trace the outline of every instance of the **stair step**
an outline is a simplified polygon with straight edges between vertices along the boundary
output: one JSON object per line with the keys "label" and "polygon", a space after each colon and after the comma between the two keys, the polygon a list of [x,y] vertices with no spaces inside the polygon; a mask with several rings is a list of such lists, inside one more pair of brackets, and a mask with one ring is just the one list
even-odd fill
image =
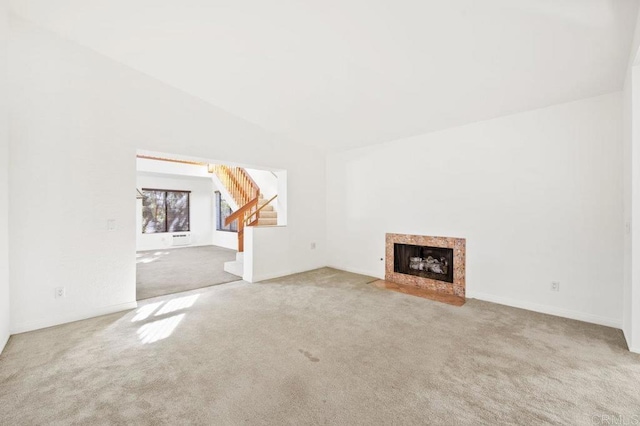
{"label": "stair step", "polygon": [[261,211],[260,212],[260,218],[277,218],[277,212],[272,210],[271,211],[263,210]]}
{"label": "stair step", "polygon": [[[274,207],[272,205],[268,205],[264,207],[261,211],[261,212],[270,211],[274,211]],[[261,207],[263,207],[261,206],[265,204],[263,204],[258,206]]]}
{"label": "stair step", "polygon": [[275,218],[263,218],[261,217],[258,221],[258,226],[276,226],[277,224],[277,219]]}
{"label": "stair step", "polygon": [[244,273],[244,266],[243,261],[237,261],[239,260],[234,261],[224,262],[224,271],[242,278]]}

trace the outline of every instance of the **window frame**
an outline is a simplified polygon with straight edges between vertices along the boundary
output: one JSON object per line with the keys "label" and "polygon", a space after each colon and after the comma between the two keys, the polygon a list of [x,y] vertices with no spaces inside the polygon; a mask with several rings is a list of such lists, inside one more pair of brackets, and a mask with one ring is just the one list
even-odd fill
{"label": "window frame", "polygon": [[[224,201],[222,195],[220,191],[216,190],[214,193],[214,200],[216,220],[216,231],[238,233],[237,226],[237,221],[232,222],[229,226],[229,229],[224,229],[225,226],[223,222],[221,207],[222,201]],[[233,210],[230,211],[233,213]]]}
{"label": "window frame", "polygon": [[[144,228],[142,229],[142,233],[151,235],[156,234],[169,234],[185,232],[191,232],[191,218],[190,214],[191,192],[193,191],[185,190],[159,189],[158,188],[142,188],[142,192],[144,196],[145,191],[150,192],[165,192],[164,200],[165,198],[164,211],[164,222],[165,224],[164,231],[149,232],[145,232]],[[186,211],[188,219],[188,225],[187,230],[174,231],[169,231],[168,220],[167,201],[167,192],[178,193],[187,193],[187,202]],[[144,198],[143,200],[143,221],[144,219]]]}

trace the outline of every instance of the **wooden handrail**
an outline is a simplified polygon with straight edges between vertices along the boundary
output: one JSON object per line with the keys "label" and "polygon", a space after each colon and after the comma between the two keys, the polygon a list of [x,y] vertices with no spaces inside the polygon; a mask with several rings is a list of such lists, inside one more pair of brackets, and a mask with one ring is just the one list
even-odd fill
{"label": "wooden handrail", "polygon": [[245,224],[248,224],[254,222],[249,220],[255,215],[256,215],[256,217],[255,221],[257,221],[259,216],[258,216],[260,211],[270,204],[272,201],[276,199],[278,195],[276,194],[270,199],[256,210],[249,215],[245,218]]}
{"label": "wooden handrail", "polygon": [[251,210],[256,207],[259,201],[259,195],[252,200],[248,203],[243,206],[231,215],[225,219],[225,225],[228,225],[237,220],[238,222],[237,233],[238,231],[238,252],[244,252],[244,236],[245,218],[247,214],[251,215]]}
{"label": "wooden handrail", "polygon": [[215,164],[208,164],[208,171],[215,174],[239,207],[238,210],[225,219],[225,225],[228,225],[237,220],[238,224],[237,228],[238,234],[238,251],[243,253],[244,249],[243,244],[244,229],[247,217],[252,217],[257,214],[253,211],[257,208],[260,197],[260,190],[257,184],[245,170],[239,167],[230,167],[225,165]]}
{"label": "wooden handrail", "polygon": [[174,163],[191,165],[202,166],[207,166],[207,163],[195,161],[176,159],[171,159],[171,158],[152,156],[139,154],[136,157],[141,159],[145,159],[159,161],[170,162]]}
{"label": "wooden handrail", "polygon": [[[225,219],[225,224],[227,226],[237,220],[238,222],[238,252],[244,252],[244,228],[247,226],[253,226],[253,224],[258,222],[259,218],[259,212],[277,198],[277,194],[276,194],[264,204],[257,208],[260,199],[259,195],[233,213]],[[255,216],[255,220],[251,219]]]}
{"label": "wooden handrail", "polygon": [[230,225],[233,221],[238,220],[241,222],[244,222],[244,217],[247,212],[258,204],[259,200],[259,197],[257,197],[252,200],[233,213],[225,219],[225,225]]}

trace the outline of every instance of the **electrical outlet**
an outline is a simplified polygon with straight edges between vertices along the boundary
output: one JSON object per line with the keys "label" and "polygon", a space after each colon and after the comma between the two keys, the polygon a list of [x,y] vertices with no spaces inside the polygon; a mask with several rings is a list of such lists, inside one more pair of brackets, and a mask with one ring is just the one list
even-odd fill
{"label": "electrical outlet", "polygon": [[310,247],[313,250],[317,249],[316,248],[316,244],[315,242],[311,242]]}
{"label": "electrical outlet", "polygon": [[116,228],[116,222],[114,219],[111,219],[107,220],[107,230],[110,231],[114,231]]}
{"label": "electrical outlet", "polygon": [[551,284],[551,290],[557,292],[561,291],[560,290],[560,282],[558,281],[553,281]]}
{"label": "electrical outlet", "polygon": [[56,287],[55,290],[55,298],[62,298],[66,296],[66,291],[65,287]]}

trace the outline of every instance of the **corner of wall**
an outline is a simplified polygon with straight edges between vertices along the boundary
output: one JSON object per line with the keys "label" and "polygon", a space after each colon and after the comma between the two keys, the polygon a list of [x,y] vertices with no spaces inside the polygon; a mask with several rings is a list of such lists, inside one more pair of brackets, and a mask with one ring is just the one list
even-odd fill
{"label": "corner of wall", "polygon": [[9,268],[8,217],[9,186],[8,177],[9,136],[8,127],[8,109],[6,92],[8,88],[7,63],[8,48],[7,39],[7,21],[8,9],[6,0],[0,0],[0,92],[4,94],[0,98],[0,227],[0,354],[4,348],[9,338],[10,308]]}
{"label": "corner of wall", "polygon": [[5,333],[5,335],[1,336],[0,337],[0,353],[1,355],[5,347],[8,342],[10,335],[9,333]]}

